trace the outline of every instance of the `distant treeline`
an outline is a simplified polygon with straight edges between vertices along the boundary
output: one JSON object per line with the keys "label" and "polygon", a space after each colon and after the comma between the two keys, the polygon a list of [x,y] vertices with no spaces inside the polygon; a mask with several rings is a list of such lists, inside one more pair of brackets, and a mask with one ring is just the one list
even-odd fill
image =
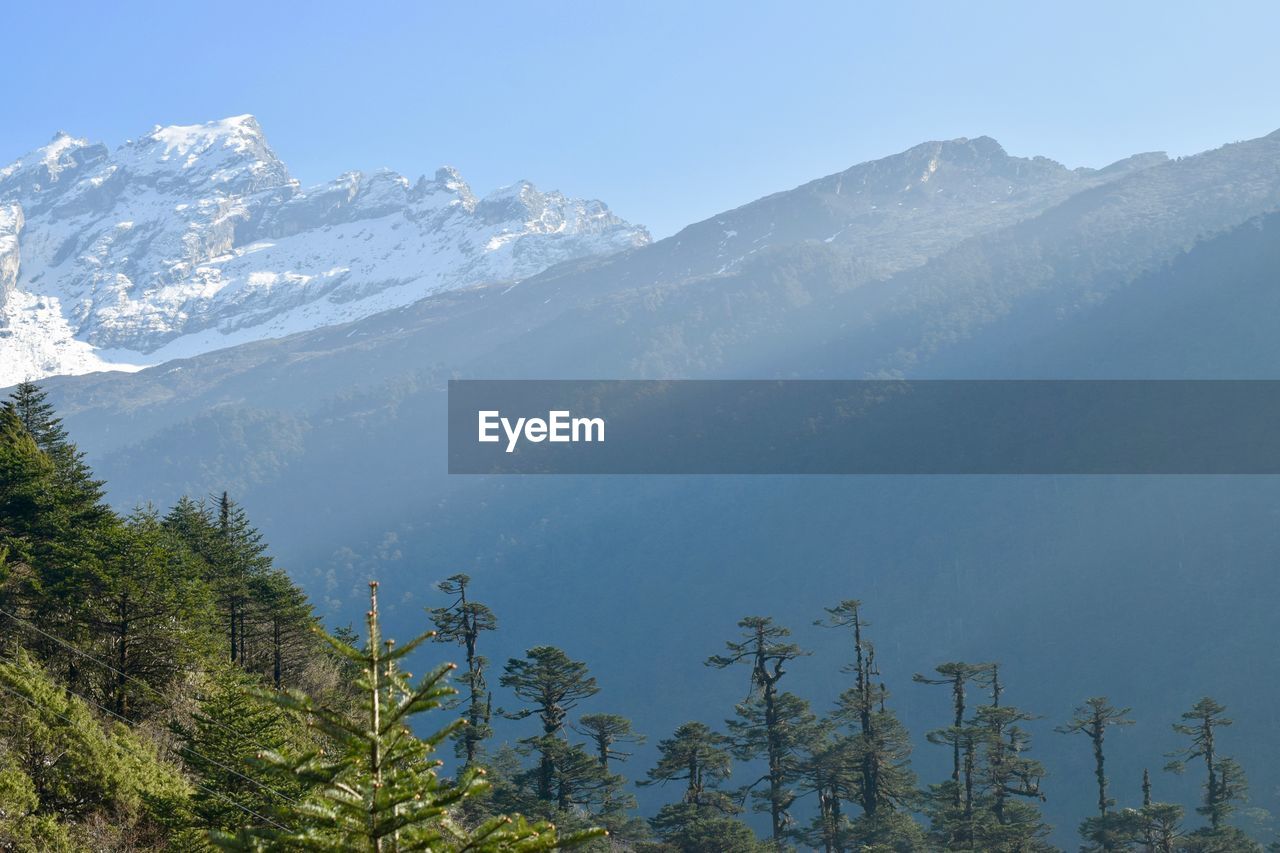
{"label": "distant treeline", "polygon": [[[533,851],[566,848],[721,853],[797,849],[832,851],[1053,851],[1041,812],[1044,773],[1025,725],[1034,716],[1006,702],[1000,666],[993,662],[946,662],[913,679],[945,692],[951,712],[925,739],[950,755],[950,776],[923,786],[911,768],[912,739],[892,708],[861,601],[840,600],[816,623],[847,636],[848,659],[835,708],[823,715],[786,688],[789,664],[807,653],[768,617],[748,617],[707,666],[739,674],[746,696],[722,727],[691,720],[657,742],[658,760],[633,784],[665,786],[671,802],[642,818],[623,768],[641,735],[618,713],[577,713],[580,703],[601,691],[585,664],[550,646],[534,646],[493,673],[485,653],[499,620],[462,573],[439,584],[442,605],[427,614],[436,630],[403,644],[381,637],[375,583],[364,631],[324,632],[305,594],[276,566],[242,508],[226,494],[121,515],[106,506],[104,492],[37,386],[24,382],[0,408],[0,851],[303,850]],[[1078,825],[1084,851],[1269,851],[1230,823],[1247,790],[1243,767],[1222,751],[1217,733],[1230,723],[1226,709],[1210,697],[1169,715],[1184,747],[1162,770],[1194,772],[1204,781],[1196,818],[1154,796],[1151,773],[1144,774],[1141,801],[1116,804],[1106,774],[1107,734],[1131,722],[1128,709],[1097,696],[1086,699],[1059,726],[1094,757],[1097,808]],[[415,680],[405,662],[428,641],[454,645],[456,659]],[[494,744],[493,718],[527,720],[528,736],[514,743]],[[748,810],[763,813],[768,835],[760,839],[743,819]],[[435,753],[450,741],[458,770],[447,775]],[[492,680],[508,697],[495,707]]]}

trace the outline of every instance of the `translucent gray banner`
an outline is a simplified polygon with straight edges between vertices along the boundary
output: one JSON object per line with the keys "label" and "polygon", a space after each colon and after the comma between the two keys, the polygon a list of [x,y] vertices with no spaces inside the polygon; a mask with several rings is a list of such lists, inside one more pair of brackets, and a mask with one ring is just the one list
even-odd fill
{"label": "translucent gray banner", "polygon": [[1280,472],[1280,381],[1241,380],[1003,381],[711,381],[454,380],[448,384],[448,471],[458,474],[1274,474]]}

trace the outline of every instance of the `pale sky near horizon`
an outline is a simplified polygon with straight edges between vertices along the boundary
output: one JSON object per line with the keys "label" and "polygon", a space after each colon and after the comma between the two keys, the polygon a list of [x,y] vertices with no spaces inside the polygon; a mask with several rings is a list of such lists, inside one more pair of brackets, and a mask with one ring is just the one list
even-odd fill
{"label": "pale sky near horizon", "polygon": [[229,0],[215,4],[97,3],[23,4],[6,10],[8,86],[0,121],[0,166],[45,142],[59,129],[114,146],[159,124],[193,123],[248,112],[258,117],[273,148],[305,185],[325,181],[347,170],[389,167],[412,177],[452,164],[481,193],[521,178],[574,195],[604,199],[620,216],[648,225],[656,236],[761,196],[930,139],[991,135],[1015,155],[1046,155],[1072,166],[1100,166],[1141,150],[1187,154],[1280,129],[1280,3],[1081,2],[1067,3],[650,2],[285,4]]}

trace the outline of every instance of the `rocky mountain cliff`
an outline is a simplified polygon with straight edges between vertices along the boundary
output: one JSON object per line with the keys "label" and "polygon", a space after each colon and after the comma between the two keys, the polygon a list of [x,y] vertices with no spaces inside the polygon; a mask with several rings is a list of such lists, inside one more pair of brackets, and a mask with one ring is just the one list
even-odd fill
{"label": "rocky mountain cliff", "polygon": [[0,170],[0,387],[25,378],[151,364],[232,345],[350,321],[412,302],[434,292],[486,282],[517,281],[562,261],[614,252],[649,243],[647,231],[617,218],[602,202],[570,199],[522,181],[479,199],[452,168],[412,181],[391,171],[349,172],[327,184],[303,190],[272,150],[253,116],[240,116],[200,125],[161,127],[114,150],[60,133],[49,143]]}

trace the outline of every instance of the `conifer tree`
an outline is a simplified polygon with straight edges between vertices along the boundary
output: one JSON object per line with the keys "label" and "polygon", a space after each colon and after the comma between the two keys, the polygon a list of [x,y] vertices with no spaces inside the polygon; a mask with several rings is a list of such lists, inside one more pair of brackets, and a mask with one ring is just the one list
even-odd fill
{"label": "conifer tree", "polygon": [[243,509],[224,491],[218,500],[217,513],[217,526],[218,536],[215,542],[213,566],[215,572],[214,584],[222,599],[228,631],[230,661],[244,663],[247,656],[246,614],[254,579],[270,568],[271,563],[259,532],[251,526]]}
{"label": "conifer tree", "polygon": [[791,631],[774,623],[769,617],[745,617],[737,625],[744,630],[742,639],[726,642],[727,654],[708,657],[706,665],[721,669],[736,665],[750,666],[751,697],[737,706],[738,718],[728,723],[738,757],[747,760],[763,758],[767,765],[767,774],[760,779],[769,785],[761,804],[770,814],[772,841],[781,847],[790,817],[787,810],[795,795],[786,788],[794,773],[787,763],[801,742],[802,730],[814,720],[805,702],[798,697],[780,692],[778,686],[789,662],[809,653],[788,640]]}
{"label": "conifer tree", "polygon": [[[1150,775],[1144,768],[1142,780],[1142,807],[1138,809],[1126,809],[1108,815],[1108,827],[1111,839],[1120,843],[1115,849],[1130,849],[1129,845],[1136,845],[1145,853],[1174,853],[1184,835],[1181,828],[1183,809],[1177,804],[1153,802]],[[1086,825],[1099,819],[1095,817],[1085,821]],[[1094,841],[1095,850],[1101,845]],[[1088,839],[1089,834],[1082,832]]]}
{"label": "conifer tree", "polygon": [[[46,633],[29,643],[43,661],[64,673],[69,687],[83,689],[82,659],[68,653],[65,643],[88,640],[84,623],[85,589],[99,571],[106,554],[103,539],[120,521],[102,501],[102,490],[48,408],[41,393],[37,402],[12,400],[0,409],[0,509],[0,548],[5,554],[0,601],[10,613],[19,610]],[[45,438],[44,448],[21,420],[21,410]]]}
{"label": "conifer tree", "polygon": [[102,481],[94,479],[81,451],[71,442],[61,420],[47,400],[47,393],[33,382],[21,382],[2,407],[17,417],[42,451],[47,454],[54,464],[59,483],[67,493],[67,497],[78,505],[81,511],[99,514],[104,513]]}
{"label": "conifer tree", "polygon": [[658,744],[659,758],[657,764],[647,772],[647,780],[638,783],[643,786],[678,781],[685,781],[683,802],[728,813],[737,811],[730,799],[716,788],[729,777],[732,771],[732,761],[728,749],[730,742],[728,738],[700,722],[688,722],[678,727],[670,738],[660,740]]}
{"label": "conifer tree", "polygon": [[911,744],[909,734],[887,704],[889,693],[885,684],[876,680],[881,674],[877,666],[875,647],[863,634],[868,624],[861,614],[861,602],[850,598],[827,610],[828,617],[817,624],[849,631],[853,642],[853,661],[842,670],[854,675],[854,683],[839,696],[835,720],[851,727],[854,737],[849,746],[859,774],[854,787],[855,800],[861,809],[863,830],[858,836],[865,840],[874,837],[884,842],[883,833],[875,830],[885,812],[910,811],[918,804],[917,778],[910,768]]}
{"label": "conifer tree", "polygon": [[[815,754],[815,770],[827,766],[828,793],[818,792],[819,808],[817,820],[829,839],[837,839],[842,844],[880,849],[908,849],[923,842],[921,830],[909,813],[918,806],[919,796],[915,774],[910,769],[911,744],[909,734],[888,705],[889,691],[880,678],[875,647],[866,634],[869,624],[862,614],[862,602],[851,598],[826,609],[827,616],[814,624],[847,631],[852,642],[852,660],[841,671],[853,675],[853,683],[840,694],[832,722],[848,728],[850,735],[836,738]],[[834,829],[841,824],[840,798],[855,804],[861,812],[839,832]],[[847,769],[844,778],[835,772],[843,767]]]}
{"label": "conifer tree", "polygon": [[267,638],[267,647],[258,666],[250,668],[267,676],[276,689],[296,683],[313,647],[315,618],[304,592],[281,570],[273,567],[253,578],[250,584],[250,598],[255,604]]}
{"label": "conifer tree", "polygon": [[[931,677],[918,673],[912,677],[915,682],[925,684],[947,686],[951,689],[953,713],[952,727],[955,731],[946,740],[953,746],[953,769],[951,778],[955,786],[955,800],[958,805],[960,801],[963,744],[972,742],[972,738],[965,738],[959,731],[964,727],[967,697],[967,686],[971,681],[988,687],[998,682],[993,679],[995,672],[993,664],[974,664],[963,662],[948,662],[935,667],[936,676]],[[993,701],[998,705],[998,698]]]}
{"label": "conifer tree", "polygon": [[1072,719],[1056,729],[1059,733],[1082,734],[1090,740],[1093,751],[1098,798],[1098,815],[1096,821],[1088,821],[1082,827],[1082,835],[1100,850],[1107,851],[1117,849],[1115,821],[1108,821],[1108,808],[1115,803],[1108,797],[1104,745],[1106,733],[1109,727],[1130,725],[1134,722],[1127,716],[1131,710],[1127,708],[1120,709],[1112,706],[1106,697],[1092,697],[1075,709]]}
{"label": "conifer tree", "polygon": [[819,720],[812,726],[807,741],[803,746],[797,772],[797,787],[800,796],[814,794],[818,810],[809,825],[791,833],[807,846],[830,853],[844,849],[850,833],[849,821],[842,807],[843,802],[856,801],[859,766],[852,745],[852,737],[838,734],[834,720]]}
{"label": "conifer tree", "polygon": [[[621,715],[605,713],[583,714],[574,730],[586,737],[604,773],[611,774],[611,762],[625,762],[632,754],[617,748],[623,744],[643,744],[645,736],[634,733],[631,721]],[[616,792],[606,790],[606,806],[617,806],[619,797]],[[633,798],[628,798],[627,802],[633,802]]]}
{"label": "conifer tree", "polygon": [[209,649],[205,640],[209,635],[205,616],[212,604],[207,589],[172,546],[154,511],[139,510],[126,523],[114,526],[102,541],[108,558],[96,564],[83,585],[83,620],[91,635],[97,638],[110,668],[94,669],[100,695],[117,716],[144,717],[164,703],[162,695],[172,681],[193,667]]}
{"label": "conifer tree", "polygon": [[729,739],[699,722],[688,722],[678,727],[670,738],[661,739],[658,744],[659,758],[655,766],[648,771],[646,780],[639,782],[641,786],[664,785],[670,782],[684,782],[681,801],[663,806],[650,822],[657,836],[665,843],[684,853],[696,853],[716,849],[734,853],[746,853],[762,849],[753,833],[735,817],[741,810],[733,798],[719,789],[719,785],[730,777],[732,769]]}
{"label": "conifer tree", "polygon": [[497,618],[488,606],[468,598],[469,575],[459,573],[439,583],[437,587],[442,593],[454,597],[454,601],[445,607],[430,610],[430,614],[438,632],[435,641],[455,643],[463,647],[465,654],[465,670],[459,679],[465,689],[466,723],[459,736],[458,751],[466,767],[475,764],[483,742],[491,736],[491,694],[488,689],[485,674],[489,660],[477,651],[480,636],[484,632],[497,630]]}
{"label": "conifer tree", "polygon": [[746,824],[728,815],[699,808],[691,804],[682,802],[663,806],[650,822],[657,836],[664,844],[654,849],[663,853],[673,850],[685,853],[762,853],[778,849],[770,842],[761,842]]}
{"label": "conifer tree", "polygon": [[203,561],[203,578],[216,595],[218,618],[223,627],[223,646],[230,661],[245,666],[248,655],[248,640],[246,636],[246,612],[257,581],[271,570],[272,566],[260,533],[252,527],[242,508],[224,491],[212,506],[204,500],[196,502],[184,496],[165,516],[164,525],[178,536],[185,545]]}
{"label": "conifer tree", "polygon": [[1232,758],[1220,756],[1217,740],[1218,729],[1231,725],[1232,721],[1225,717],[1225,707],[1209,697],[1204,697],[1182,716],[1183,722],[1173,724],[1174,731],[1191,739],[1188,746],[1169,755],[1175,759],[1166,766],[1167,770],[1178,773],[1184,772],[1186,762],[1202,759],[1205,769],[1204,797],[1202,806],[1196,811],[1210,820],[1210,830],[1216,833],[1222,830],[1227,819],[1235,809],[1236,802],[1244,799],[1247,785],[1242,769]]}
{"label": "conifer tree", "polygon": [[502,714],[510,719],[523,719],[536,714],[542,729],[541,737],[525,740],[540,755],[537,782],[538,797],[546,802],[554,802],[558,799],[556,787],[556,757],[561,756],[556,740],[562,737],[569,715],[581,701],[599,692],[599,688],[584,662],[571,660],[562,650],[549,646],[540,646],[527,650],[525,659],[510,658],[505,666],[499,684],[512,690],[529,707]]}
{"label": "conifer tree", "polygon": [[635,734],[630,720],[617,714],[597,713],[582,716],[575,730],[588,738],[603,769],[609,771],[611,761],[625,761],[631,754],[615,748],[618,744],[639,744],[644,742],[644,736]]}
{"label": "conifer tree", "polygon": [[5,409],[13,413],[42,450],[48,453],[54,448],[67,442],[68,437],[61,420],[47,401],[47,393],[36,384],[28,380],[18,384],[3,405]]}
{"label": "conifer tree", "polygon": [[[80,840],[75,849],[157,849],[171,820],[182,821],[187,811],[189,789],[176,768],[162,761],[149,741],[124,725],[101,721],[92,706],[64,689],[28,653],[21,651],[0,663],[0,776],[6,776],[14,797],[26,801],[23,812],[29,816],[50,815],[63,824],[76,824],[83,830],[96,827],[97,838]],[[55,849],[59,833],[55,830],[49,835],[50,849]],[[7,821],[0,814],[0,837]],[[124,838],[133,838],[127,847]]]}
{"label": "conifer tree", "polygon": [[232,668],[216,673],[208,687],[208,692],[188,724],[176,724],[172,727],[182,743],[180,755],[199,786],[192,797],[192,808],[197,826],[205,830],[219,830],[232,833],[245,824],[246,815],[254,814],[288,819],[287,809],[307,792],[297,779],[278,774],[266,784],[255,778],[258,774],[251,761],[263,750],[282,752],[306,744],[296,721],[273,703],[264,702],[252,693],[252,679]]}
{"label": "conifer tree", "polygon": [[1008,705],[985,705],[977,709],[972,725],[982,739],[979,774],[981,799],[979,806],[984,813],[974,820],[974,805],[970,804],[967,815],[974,830],[973,837],[979,849],[997,851],[1029,851],[1054,849],[1043,840],[1050,832],[1034,802],[1045,800],[1040,783],[1045,771],[1041,763],[1026,756],[1031,744],[1030,735],[1021,725],[1035,717]]}
{"label": "conifer tree", "polygon": [[484,792],[483,772],[477,768],[464,769],[452,784],[438,777],[439,760],[433,757],[434,748],[463,724],[460,719],[421,740],[413,735],[409,723],[416,715],[441,708],[442,701],[454,691],[444,682],[453,665],[439,666],[414,686],[401,665],[407,656],[432,636],[429,632],[400,647],[381,638],[376,583],[372,584],[366,645],[358,650],[327,634],[323,634],[335,651],[360,667],[359,689],[364,699],[357,709],[334,708],[296,691],[263,691],[261,695],[289,712],[302,715],[336,744],[332,752],[312,750],[288,756],[265,751],[261,766],[312,791],[299,806],[288,809],[277,824],[243,829],[234,834],[214,833],[215,842],[230,849],[254,850],[267,846],[304,849],[380,853],[395,851],[541,851],[573,846],[602,834],[597,830],[560,837],[550,824],[529,824],[523,819],[497,815],[472,830],[456,822],[453,812],[462,802]]}
{"label": "conifer tree", "polygon": [[1181,805],[1166,803],[1151,803],[1144,806],[1140,814],[1141,837],[1147,842],[1149,849],[1155,853],[1175,853],[1179,841],[1184,835],[1181,826],[1184,811]]}
{"label": "conifer tree", "polygon": [[[33,610],[42,586],[34,565],[41,540],[51,532],[45,518],[54,508],[51,484],[54,467],[15,415],[7,409],[0,408],[0,554],[0,607],[8,612]],[[22,630],[20,624],[0,617],[0,633],[9,634]]]}

